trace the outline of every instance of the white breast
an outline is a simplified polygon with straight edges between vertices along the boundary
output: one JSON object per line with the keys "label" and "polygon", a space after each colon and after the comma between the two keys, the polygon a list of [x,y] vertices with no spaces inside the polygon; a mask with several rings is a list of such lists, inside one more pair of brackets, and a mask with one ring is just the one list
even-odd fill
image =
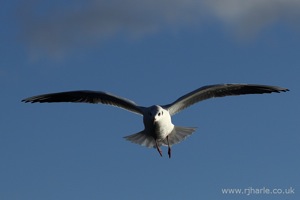
{"label": "white breast", "polygon": [[171,133],[174,127],[173,123],[172,125],[171,117],[168,111],[159,106],[152,106],[147,109],[147,111],[144,115],[144,121],[145,131],[155,139],[160,139],[158,140],[164,139]]}

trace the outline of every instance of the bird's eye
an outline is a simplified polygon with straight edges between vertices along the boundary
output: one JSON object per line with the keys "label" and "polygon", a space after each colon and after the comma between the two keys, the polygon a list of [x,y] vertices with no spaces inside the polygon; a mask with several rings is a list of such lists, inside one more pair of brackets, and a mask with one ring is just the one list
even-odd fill
{"label": "bird's eye", "polygon": [[163,116],[163,112],[162,110],[162,114]]}
{"label": "bird's eye", "polygon": [[162,113],[158,113],[158,116],[162,115],[160,114]]}

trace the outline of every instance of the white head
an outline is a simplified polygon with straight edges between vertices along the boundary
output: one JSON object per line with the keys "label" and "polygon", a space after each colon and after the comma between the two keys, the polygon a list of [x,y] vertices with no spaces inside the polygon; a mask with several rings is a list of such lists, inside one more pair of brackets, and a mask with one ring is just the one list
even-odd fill
{"label": "white head", "polygon": [[159,121],[160,121],[160,119],[164,118],[164,114],[168,113],[167,112],[166,110],[161,107],[157,105],[153,105],[155,106],[148,107],[150,108],[148,109],[145,117],[153,124]]}

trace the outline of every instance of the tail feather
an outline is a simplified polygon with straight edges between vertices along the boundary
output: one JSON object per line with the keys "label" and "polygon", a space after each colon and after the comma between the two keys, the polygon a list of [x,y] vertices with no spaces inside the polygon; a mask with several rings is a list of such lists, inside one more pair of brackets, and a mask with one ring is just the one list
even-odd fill
{"label": "tail feather", "polygon": [[162,142],[163,145],[168,145],[168,142],[169,140],[169,145],[171,146],[178,143],[182,141],[192,134],[196,129],[195,127],[184,127],[174,126],[174,128],[172,132],[168,135],[168,141],[167,140],[167,139],[164,139]]}
{"label": "tail feather", "polygon": [[[166,139],[158,141],[158,146],[164,145],[167,146],[169,140],[169,145],[171,146],[178,143],[182,141],[192,134],[196,129],[197,128],[191,127],[184,127],[174,126],[174,128],[172,132],[168,135],[168,142],[167,139]],[[127,136],[123,137],[127,140],[132,142],[133,143],[148,147],[149,148],[156,147],[155,139],[144,131],[140,131],[140,132]]]}
{"label": "tail feather", "polygon": [[149,148],[155,147],[155,141],[153,137],[149,135],[144,131],[140,131],[142,132],[138,132],[138,133],[123,137],[127,140],[140,145],[145,146]]}

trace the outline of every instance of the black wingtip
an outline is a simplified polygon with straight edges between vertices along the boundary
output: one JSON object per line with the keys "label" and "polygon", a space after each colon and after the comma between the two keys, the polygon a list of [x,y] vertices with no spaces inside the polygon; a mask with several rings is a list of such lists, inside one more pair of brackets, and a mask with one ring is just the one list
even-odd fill
{"label": "black wingtip", "polygon": [[28,103],[35,103],[36,101],[28,99],[27,97],[26,99],[22,99],[21,102]]}
{"label": "black wingtip", "polygon": [[27,99],[23,99],[20,101],[26,103],[31,102],[27,100]]}

